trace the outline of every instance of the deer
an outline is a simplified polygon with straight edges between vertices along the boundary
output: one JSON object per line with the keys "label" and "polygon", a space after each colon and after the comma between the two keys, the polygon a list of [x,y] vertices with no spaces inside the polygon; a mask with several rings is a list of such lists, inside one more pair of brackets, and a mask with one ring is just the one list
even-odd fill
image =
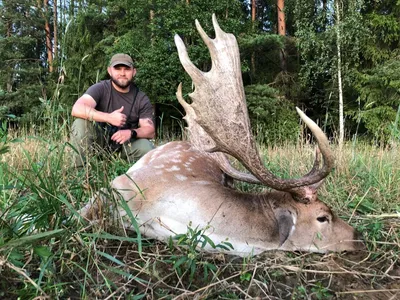
{"label": "deer", "polygon": [[[128,171],[111,182],[111,192],[103,191],[94,197],[79,213],[84,219],[93,220],[99,217],[99,212],[112,196],[125,203],[136,220],[141,234],[149,238],[166,241],[172,236],[186,232],[189,225],[205,229],[208,236],[215,243],[227,240],[233,246],[229,253],[240,256],[256,255],[269,250],[302,251],[323,253],[361,250],[366,247],[354,228],[334,214],[328,206],[318,199],[317,189],[334,167],[334,157],[327,137],[319,127],[298,108],[296,109],[302,120],[309,128],[318,144],[314,164],[308,174],[296,179],[283,179],[276,176],[265,167],[252,134],[246,103],[240,65],[239,49],[235,36],[222,31],[213,13],[212,20],[216,38],[210,39],[196,19],[196,28],[210,52],[212,66],[208,72],[201,71],[190,61],[184,41],[176,34],[174,38],[181,64],[192,79],[194,90],[190,95],[191,104],[186,102],[182,94],[182,83],[178,87],[176,95],[186,114],[188,141],[173,141],[160,146],[149,152],[134,164]],[[266,186],[265,191],[260,193],[244,193],[234,188],[231,184],[233,180]],[[123,228],[132,228],[132,223],[125,208],[118,204],[114,208],[113,218],[119,220]],[[233,167],[228,156],[239,161],[247,171],[239,171]],[[204,251],[225,251],[206,244]]]}

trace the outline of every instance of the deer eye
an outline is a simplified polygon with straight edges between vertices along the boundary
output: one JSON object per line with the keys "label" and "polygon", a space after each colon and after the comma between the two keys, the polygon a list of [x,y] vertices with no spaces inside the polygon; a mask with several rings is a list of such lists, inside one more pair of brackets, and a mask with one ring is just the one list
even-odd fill
{"label": "deer eye", "polygon": [[328,222],[329,220],[327,216],[323,216],[321,217],[317,217],[317,221],[319,221],[321,223]]}

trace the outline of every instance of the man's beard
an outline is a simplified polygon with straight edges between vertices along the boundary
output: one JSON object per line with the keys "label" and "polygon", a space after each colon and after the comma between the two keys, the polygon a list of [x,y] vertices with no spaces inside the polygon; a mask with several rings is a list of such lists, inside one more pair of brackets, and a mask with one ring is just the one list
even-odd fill
{"label": "man's beard", "polygon": [[124,85],[121,81],[119,81],[113,77],[111,77],[112,82],[120,88],[124,89],[128,87],[129,87],[131,82],[128,79],[127,81]]}

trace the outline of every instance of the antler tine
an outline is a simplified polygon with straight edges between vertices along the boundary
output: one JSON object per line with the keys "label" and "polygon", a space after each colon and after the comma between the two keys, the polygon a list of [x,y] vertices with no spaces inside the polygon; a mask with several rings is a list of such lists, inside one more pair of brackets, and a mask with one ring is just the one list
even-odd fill
{"label": "antler tine", "polygon": [[[175,36],[179,55],[182,65],[191,77],[195,86],[194,92],[188,95],[193,99],[190,108],[187,112],[195,122],[194,127],[202,128],[214,143],[206,143],[202,145],[212,146],[207,151],[220,151],[231,155],[240,161],[258,180],[271,187],[278,190],[289,191],[295,194],[302,195],[306,193],[300,187],[311,185],[321,180],[328,175],[333,166],[333,157],[330,152],[328,140],[318,126],[300,112],[301,117],[316,137],[323,155],[324,163],[321,169],[317,169],[298,179],[282,179],[277,177],[265,168],[257,149],[251,130],[242,80],[239,50],[235,37],[222,31],[213,15],[213,23],[216,33],[216,39],[210,39],[198,23],[197,28],[204,41],[209,49],[212,60],[212,66],[210,72],[202,72],[195,67],[188,57],[186,49],[181,39]],[[188,128],[193,133],[198,133],[199,129]]]}
{"label": "antler tine", "polygon": [[207,149],[214,148],[215,144],[214,140],[210,137],[202,127],[198,125],[196,121],[195,122],[196,115],[193,109],[184,99],[182,93],[182,83],[180,83],[177,90],[176,95],[178,101],[182,106],[185,110],[186,114],[184,118],[188,124],[189,138],[192,146],[198,150],[207,151]]}
{"label": "antler tine", "polygon": [[[188,124],[189,138],[192,145],[195,148],[203,151],[215,147],[215,143],[211,137],[205,132],[203,128],[196,123],[195,119],[196,115],[193,109],[184,99],[182,93],[182,83],[180,83],[177,89],[176,95],[179,102],[185,110],[186,114],[184,118]],[[226,155],[220,152],[216,152],[214,153],[208,153],[219,165],[222,171],[234,179],[249,183],[258,184],[263,184],[251,174],[238,171],[231,165]]]}
{"label": "antler tine", "polygon": [[[311,131],[316,139],[318,144],[319,149],[324,159],[324,163],[321,169],[318,170],[321,172],[322,179],[328,175],[334,166],[334,157],[330,148],[328,139],[324,133],[316,123],[307,116],[306,116],[304,112],[297,107],[296,108],[297,112],[303,121]],[[315,155],[318,156],[318,153]]]}
{"label": "antler tine", "polygon": [[174,40],[178,50],[179,59],[180,59],[182,65],[193,81],[197,80],[197,81],[201,80],[203,76],[203,72],[198,69],[191,61],[189,57],[185,46],[181,38],[177,34],[174,36]]}

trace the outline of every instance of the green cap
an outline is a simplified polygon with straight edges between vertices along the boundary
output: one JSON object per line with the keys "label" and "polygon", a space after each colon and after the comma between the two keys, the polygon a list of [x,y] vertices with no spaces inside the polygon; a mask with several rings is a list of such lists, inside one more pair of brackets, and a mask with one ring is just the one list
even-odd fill
{"label": "green cap", "polygon": [[117,65],[124,65],[128,67],[133,67],[133,62],[132,58],[129,55],[125,54],[119,53],[113,56],[110,61],[110,67],[113,67]]}

